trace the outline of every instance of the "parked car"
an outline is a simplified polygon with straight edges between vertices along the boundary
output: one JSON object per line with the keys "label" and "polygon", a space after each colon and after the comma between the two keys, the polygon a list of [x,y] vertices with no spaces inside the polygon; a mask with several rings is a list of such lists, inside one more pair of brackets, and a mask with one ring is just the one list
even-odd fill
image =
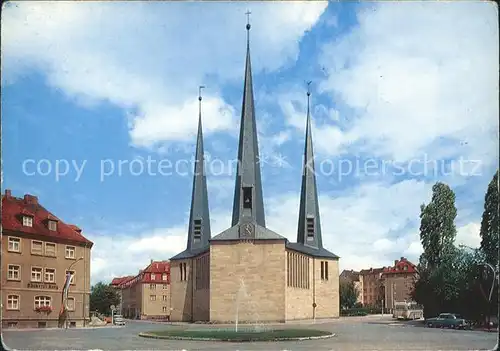
{"label": "parked car", "polygon": [[114,320],[114,324],[117,325],[125,325],[125,322],[122,315],[115,315],[113,319]]}
{"label": "parked car", "polygon": [[424,320],[427,327],[447,328],[456,329],[467,329],[468,325],[467,321],[457,314],[451,313],[442,313],[437,317],[431,318]]}

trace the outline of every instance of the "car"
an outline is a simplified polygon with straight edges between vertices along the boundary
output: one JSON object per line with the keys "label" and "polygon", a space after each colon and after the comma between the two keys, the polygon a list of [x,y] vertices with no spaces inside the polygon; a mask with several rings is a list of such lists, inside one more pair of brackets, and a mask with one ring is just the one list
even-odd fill
{"label": "car", "polygon": [[425,320],[425,325],[428,327],[446,328],[457,329],[467,329],[468,325],[467,321],[457,314],[451,313],[441,313],[438,317],[430,318]]}
{"label": "car", "polygon": [[125,325],[125,322],[122,315],[115,315],[113,319],[115,325]]}

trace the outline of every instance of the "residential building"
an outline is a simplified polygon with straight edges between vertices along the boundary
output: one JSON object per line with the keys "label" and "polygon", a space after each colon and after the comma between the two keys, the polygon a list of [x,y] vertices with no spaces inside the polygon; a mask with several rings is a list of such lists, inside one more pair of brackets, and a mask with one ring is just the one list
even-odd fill
{"label": "residential building", "polygon": [[2,326],[10,328],[37,327],[57,327],[59,312],[62,306],[62,291],[67,272],[73,273],[68,296],[68,316],[69,326],[84,326],[89,317],[90,273],[90,260],[93,243],[84,237],[81,229],[74,225],[67,224],[40,204],[36,196],[26,194],[23,198],[13,197],[10,190],[5,190],[2,201]]}
{"label": "residential building", "polygon": [[171,258],[171,320],[179,321],[242,322],[280,322],[301,319],[335,318],[339,316],[339,257],[323,247],[319,205],[315,173],[310,108],[310,91],[307,92],[307,112],[305,118],[304,164],[301,171],[302,181],[300,202],[296,219],[298,224],[296,242],[290,242],[286,237],[275,232],[266,226],[259,157],[250,54],[250,24],[247,24],[247,44],[242,105],[233,209],[231,226],[215,236],[211,235],[210,220],[204,159],[201,113],[202,96],[199,97],[199,117],[192,192],[187,244],[185,250]]}
{"label": "residential building", "polygon": [[385,302],[385,307],[392,310],[395,301],[396,302],[412,301],[411,295],[415,282],[419,276],[415,265],[409,261],[404,256],[399,259],[394,261],[394,266],[384,268],[383,275],[385,290],[384,298]]}
{"label": "residential building", "polygon": [[121,299],[121,305],[118,309],[124,317],[135,319],[170,319],[170,302],[171,298],[170,293],[170,263],[167,261],[152,261],[145,269],[140,271],[136,276],[131,276],[112,279],[112,285],[117,287],[120,291]]}
{"label": "residential building", "polygon": [[373,307],[381,307],[384,296],[384,283],[382,275],[385,268],[371,268],[369,269],[364,269],[360,271],[360,279],[362,280],[363,292],[363,305]]}
{"label": "residential building", "polygon": [[126,277],[122,277],[114,278],[110,284],[113,288],[115,288],[119,295],[120,299],[118,306],[115,306],[116,310],[118,314],[122,313],[123,307],[122,306],[123,299],[123,295],[122,284],[134,278],[134,276],[124,276]]}
{"label": "residential building", "polygon": [[358,297],[356,302],[360,304],[363,304],[363,291],[364,293],[363,284],[363,278],[360,273],[359,271],[349,270],[343,270],[339,277],[340,283],[345,282],[353,282],[355,288],[358,292]]}

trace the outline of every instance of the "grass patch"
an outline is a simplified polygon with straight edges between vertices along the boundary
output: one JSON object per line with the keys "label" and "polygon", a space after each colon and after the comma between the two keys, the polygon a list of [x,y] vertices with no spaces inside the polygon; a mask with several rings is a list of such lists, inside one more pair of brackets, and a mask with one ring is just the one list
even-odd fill
{"label": "grass patch", "polygon": [[330,336],[333,333],[325,331],[312,329],[277,329],[258,331],[248,330],[243,330],[236,332],[234,330],[226,329],[219,329],[208,328],[204,329],[184,329],[156,331],[145,333],[140,336],[146,336],[170,339],[189,339],[194,340],[198,339],[205,340],[211,339],[221,341],[270,341],[305,338],[312,337]]}

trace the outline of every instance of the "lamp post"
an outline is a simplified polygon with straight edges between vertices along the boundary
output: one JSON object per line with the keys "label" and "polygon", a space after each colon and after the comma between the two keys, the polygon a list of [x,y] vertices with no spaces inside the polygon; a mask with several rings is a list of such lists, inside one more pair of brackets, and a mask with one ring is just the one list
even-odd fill
{"label": "lamp post", "polygon": [[[69,312],[67,304],[67,295],[69,292],[70,285],[68,285],[68,288],[64,295],[64,307],[66,312],[66,316],[68,317],[69,316]],[[80,257],[70,264],[68,268],[66,270],[67,272],[71,271],[72,267],[78,262],[84,259],[83,255],[82,257]],[[68,329],[69,318],[66,318],[65,324],[65,328]]]}

